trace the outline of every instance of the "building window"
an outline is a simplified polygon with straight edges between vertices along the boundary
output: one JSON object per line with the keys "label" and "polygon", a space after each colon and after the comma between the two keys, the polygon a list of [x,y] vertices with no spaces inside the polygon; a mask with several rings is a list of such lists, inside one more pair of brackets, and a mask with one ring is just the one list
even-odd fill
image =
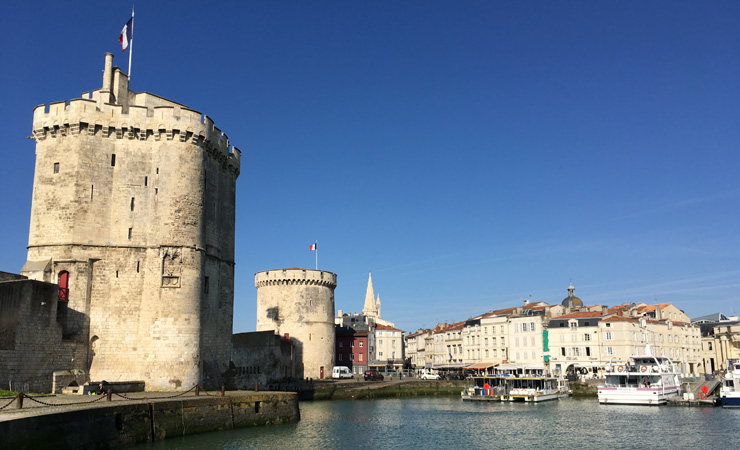
{"label": "building window", "polygon": [[531,322],[530,325],[530,331],[536,331],[536,326],[534,322]]}
{"label": "building window", "polygon": [[111,156],[111,167],[114,167],[116,162],[116,156],[117,155],[113,154]]}
{"label": "building window", "polygon": [[338,358],[339,361],[343,361],[343,354],[341,353],[339,353]]}
{"label": "building window", "polygon": [[128,231],[128,238],[129,240],[132,239],[132,228],[129,228]]}
{"label": "building window", "polygon": [[341,341],[338,342],[338,347],[341,348],[343,348],[343,342]]}
{"label": "building window", "polygon": [[58,299],[64,301],[69,300],[69,274],[66,270],[59,273],[58,281],[59,287]]}
{"label": "building window", "polygon": [[590,347],[585,347],[585,356],[589,357],[590,355],[591,357]]}
{"label": "building window", "polygon": [[209,294],[209,276],[205,276],[204,279],[204,284],[203,291],[204,289],[204,294]]}
{"label": "building window", "polygon": [[59,173],[59,167],[60,165],[57,161],[55,164],[54,162],[53,168],[54,172],[52,173],[56,174]]}
{"label": "building window", "polygon": [[358,358],[359,362],[363,362],[363,355],[361,352],[358,356]]}
{"label": "building window", "polygon": [[379,357],[382,358],[383,356],[383,352],[381,352],[383,351],[379,352]]}
{"label": "building window", "polygon": [[354,361],[354,354],[350,354],[350,361]]}
{"label": "building window", "polygon": [[148,178],[146,175],[144,178],[144,186],[146,187],[148,184]]}
{"label": "building window", "polygon": [[587,334],[584,334],[584,341],[590,341],[591,339],[591,335],[589,333],[585,333]]}
{"label": "building window", "polygon": [[605,332],[605,339],[607,340],[611,340],[613,339],[613,335],[612,332],[608,331],[610,332]]}
{"label": "building window", "polygon": [[134,211],[135,199],[134,197],[131,197],[130,208],[131,211]]}
{"label": "building window", "polygon": [[350,343],[350,347],[353,348],[354,346],[354,341],[351,341]]}
{"label": "building window", "polygon": [[361,349],[364,345],[364,342],[363,341],[359,341],[359,346]]}
{"label": "building window", "polygon": [[613,356],[615,355],[614,348],[615,347],[606,347],[606,354],[609,356]]}

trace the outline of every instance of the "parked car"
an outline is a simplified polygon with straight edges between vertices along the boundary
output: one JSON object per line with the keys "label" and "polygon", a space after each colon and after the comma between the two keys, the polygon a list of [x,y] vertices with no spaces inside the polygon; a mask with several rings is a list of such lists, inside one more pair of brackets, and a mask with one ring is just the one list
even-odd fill
{"label": "parked car", "polygon": [[353,378],[353,375],[351,371],[348,367],[344,366],[334,366],[332,372],[331,377],[335,379],[348,378]]}
{"label": "parked car", "polygon": [[465,379],[465,375],[461,373],[450,373],[447,377],[447,379],[452,380],[463,380]]}
{"label": "parked car", "polygon": [[429,372],[427,373],[423,373],[420,377],[420,379],[425,380],[440,380],[441,378],[439,374]]}
{"label": "parked car", "polygon": [[365,381],[370,380],[378,380],[382,381],[384,380],[384,376],[376,370],[368,370],[364,372],[364,379]]}

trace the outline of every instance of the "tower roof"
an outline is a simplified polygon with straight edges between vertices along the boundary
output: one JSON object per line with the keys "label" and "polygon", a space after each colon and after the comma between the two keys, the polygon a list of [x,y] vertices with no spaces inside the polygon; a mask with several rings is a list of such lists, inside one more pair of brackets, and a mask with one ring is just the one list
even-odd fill
{"label": "tower roof", "polygon": [[375,301],[375,297],[373,289],[371,272],[369,276],[364,305],[363,310],[363,314],[374,317],[377,317],[377,310]]}

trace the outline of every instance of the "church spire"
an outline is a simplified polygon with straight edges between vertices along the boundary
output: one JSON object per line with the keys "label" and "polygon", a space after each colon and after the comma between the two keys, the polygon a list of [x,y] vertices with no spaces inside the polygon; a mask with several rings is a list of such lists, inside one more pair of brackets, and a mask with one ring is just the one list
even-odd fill
{"label": "church spire", "polygon": [[375,298],[372,283],[372,277],[370,272],[369,276],[364,306],[363,310],[363,314],[368,316],[377,317],[377,311],[375,303]]}

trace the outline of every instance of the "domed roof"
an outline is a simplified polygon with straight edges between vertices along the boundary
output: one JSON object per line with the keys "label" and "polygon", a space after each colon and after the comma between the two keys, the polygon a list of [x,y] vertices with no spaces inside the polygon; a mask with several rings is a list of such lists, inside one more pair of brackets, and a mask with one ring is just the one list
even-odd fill
{"label": "domed roof", "polygon": [[568,288],[568,295],[561,303],[561,305],[567,308],[582,307],[584,302],[573,294],[575,289],[571,282]]}

